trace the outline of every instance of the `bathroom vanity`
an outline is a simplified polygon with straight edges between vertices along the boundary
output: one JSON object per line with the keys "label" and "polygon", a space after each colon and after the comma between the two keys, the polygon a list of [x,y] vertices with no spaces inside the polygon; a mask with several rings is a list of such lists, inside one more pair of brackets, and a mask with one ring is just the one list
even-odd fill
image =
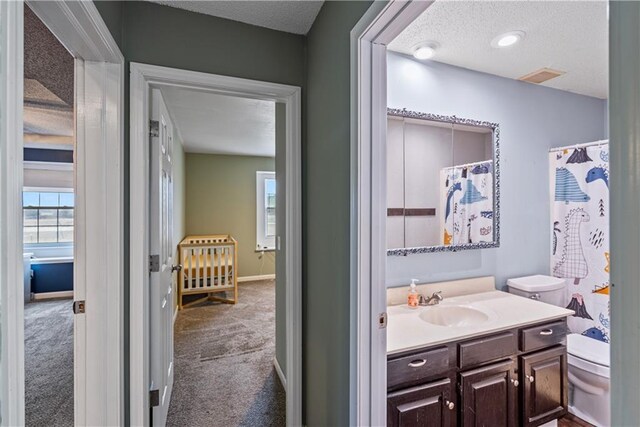
{"label": "bathroom vanity", "polygon": [[567,331],[566,318],[572,311],[498,291],[491,291],[446,298],[441,304],[413,309],[400,305],[388,307],[387,426],[537,426],[563,416],[567,410],[568,389],[566,339]]}

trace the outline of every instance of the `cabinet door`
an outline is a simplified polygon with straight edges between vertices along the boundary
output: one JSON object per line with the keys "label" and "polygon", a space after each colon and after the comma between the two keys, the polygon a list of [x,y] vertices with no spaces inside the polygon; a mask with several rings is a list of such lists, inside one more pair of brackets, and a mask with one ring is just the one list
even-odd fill
{"label": "cabinet door", "polygon": [[484,367],[460,373],[461,403],[461,411],[462,425],[466,427],[476,426],[497,427],[517,426],[517,393],[519,384],[516,372],[516,363],[513,359],[503,362],[497,363]]}
{"label": "cabinet door", "polygon": [[451,427],[456,425],[455,394],[453,384],[449,378],[402,390],[388,394],[387,405],[387,427],[411,427],[416,426]]}
{"label": "cabinet door", "polygon": [[523,388],[523,426],[537,426],[561,417],[566,413],[568,394],[567,356],[565,347],[558,347],[521,357],[521,369]]}

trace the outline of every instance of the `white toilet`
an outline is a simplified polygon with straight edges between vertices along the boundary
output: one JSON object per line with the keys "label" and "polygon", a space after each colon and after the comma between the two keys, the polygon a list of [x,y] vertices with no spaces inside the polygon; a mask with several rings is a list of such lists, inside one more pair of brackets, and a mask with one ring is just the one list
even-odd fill
{"label": "white toilet", "polygon": [[[597,426],[610,426],[610,350],[608,344],[579,334],[569,334],[567,338],[567,345],[569,372],[568,373],[570,385],[569,396],[569,411],[578,417]],[[536,275],[507,280],[508,292],[558,306],[565,306],[565,280],[542,275]]]}

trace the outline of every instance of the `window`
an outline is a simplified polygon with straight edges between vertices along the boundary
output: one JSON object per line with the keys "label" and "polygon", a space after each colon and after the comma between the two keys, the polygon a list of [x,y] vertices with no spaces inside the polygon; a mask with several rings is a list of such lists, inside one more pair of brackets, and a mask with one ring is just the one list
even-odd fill
{"label": "window", "polygon": [[262,250],[266,249],[271,250],[275,249],[276,229],[276,185],[275,172],[257,172],[257,236],[256,241],[258,250]]}
{"label": "window", "polygon": [[25,244],[46,244],[73,243],[74,209],[74,194],[70,192],[44,192],[24,191],[23,196],[23,231]]}

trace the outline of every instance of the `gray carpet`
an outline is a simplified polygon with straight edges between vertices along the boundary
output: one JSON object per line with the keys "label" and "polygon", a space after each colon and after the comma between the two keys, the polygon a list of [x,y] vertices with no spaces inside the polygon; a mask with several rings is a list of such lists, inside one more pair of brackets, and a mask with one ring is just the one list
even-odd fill
{"label": "gray carpet", "polygon": [[196,427],[205,426],[285,426],[285,392],[272,365],[275,354],[275,281],[264,281],[239,284],[239,304],[233,305],[210,302],[180,311],[176,320],[174,354],[175,366],[174,383],[167,425]]}
{"label": "gray carpet", "polygon": [[73,392],[73,316],[71,299],[34,302],[25,305],[25,404],[26,426],[73,426],[74,409]]}

